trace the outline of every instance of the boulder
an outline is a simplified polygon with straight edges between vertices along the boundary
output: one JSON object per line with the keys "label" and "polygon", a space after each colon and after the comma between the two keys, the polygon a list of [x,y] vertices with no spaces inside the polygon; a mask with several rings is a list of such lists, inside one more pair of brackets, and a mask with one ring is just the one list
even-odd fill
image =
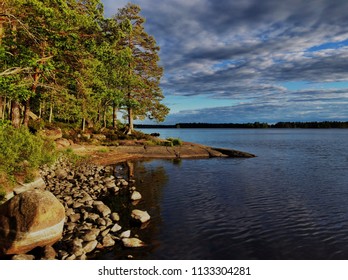
{"label": "boulder", "polygon": [[147,211],[142,211],[137,209],[133,209],[135,210],[132,210],[131,217],[136,220],[140,221],[141,223],[145,223],[150,220],[150,216]]}
{"label": "boulder", "polygon": [[40,177],[31,182],[32,183],[21,184],[21,186],[15,187],[13,191],[15,195],[16,195],[23,192],[33,189],[43,189],[47,186],[46,185],[44,181],[41,177]]}
{"label": "boulder", "polygon": [[31,190],[17,195],[0,206],[0,252],[6,254],[23,254],[37,247],[43,247],[47,245],[51,245],[61,239],[65,217],[65,211],[63,206],[53,194],[47,191],[37,190]]}
{"label": "boulder", "polygon": [[56,146],[58,149],[61,148],[66,148],[70,146],[71,144],[69,140],[64,138],[60,138],[56,140],[55,139]]}
{"label": "boulder", "polygon": [[93,134],[93,139],[95,139],[99,141],[103,141],[106,140],[106,136],[103,134]]}
{"label": "boulder", "polygon": [[131,196],[131,200],[136,201],[136,200],[140,200],[142,197],[140,193],[136,191],[134,191]]}
{"label": "boulder", "polygon": [[142,247],[146,246],[146,244],[142,241],[136,238],[124,238],[123,237],[122,242],[125,247],[131,248]]}
{"label": "boulder", "polygon": [[50,129],[41,130],[39,133],[39,134],[50,140],[56,140],[60,138],[62,138],[63,134],[62,135],[62,130],[59,128]]}

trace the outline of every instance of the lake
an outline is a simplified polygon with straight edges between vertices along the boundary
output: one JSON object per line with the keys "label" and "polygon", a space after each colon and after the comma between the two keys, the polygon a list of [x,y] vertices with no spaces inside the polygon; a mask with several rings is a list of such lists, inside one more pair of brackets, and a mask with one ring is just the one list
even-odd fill
{"label": "lake", "polygon": [[[145,229],[133,229],[149,246],[139,249],[113,251],[101,256],[105,259],[126,258],[130,253],[137,259],[264,259],[348,259],[348,130],[330,129],[320,130],[294,129],[142,129],[145,133],[160,132],[161,138],[178,137],[185,141],[200,143],[216,147],[231,148],[256,154],[257,158],[245,159],[219,158],[173,161],[165,160],[139,161],[133,163],[137,188],[144,197],[136,207],[149,212],[152,218],[151,222]],[[119,169],[126,170],[126,166],[120,165]]]}

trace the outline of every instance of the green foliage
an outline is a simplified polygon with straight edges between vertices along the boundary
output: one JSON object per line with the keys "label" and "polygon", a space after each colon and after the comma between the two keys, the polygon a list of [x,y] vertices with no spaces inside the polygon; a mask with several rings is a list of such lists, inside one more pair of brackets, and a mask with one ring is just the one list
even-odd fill
{"label": "green foliage", "polygon": [[163,143],[167,146],[182,146],[183,143],[181,139],[177,138],[167,138],[165,142]]}
{"label": "green foliage", "polygon": [[80,164],[86,160],[86,157],[84,156],[77,155],[71,148],[67,148],[66,150],[60,152],[60,153],[59,157],[67,159],[68,162],[75,166],[79,165]]}
{"label": "green foliage", "polygon": [[41,137],[31,134],[28,129],[24,128],[16,129],[11,126],[7,123],[0,123],[0,171],[4,172],[9,175],[12,175],[19,172],[28,172],[31,170],[37,169],[40,165],[53,162],[55,158],[54,145],[52,142],[44,141]]}
{"label": "green foliage", "polygon": [[[103,6],[101,0],[72,1],[54,0],[4,0],[1,5],[0,42],[0,101],[5,100],[10,105],[24,105],[26,109],[12,118],[13,125],[17,126],[21,123],[28,127],[28,115],[32,112],[44,120],[50,122],[58,121],[78,125],[84,130],[93,125],[99,125],[98,130],[112,122],[116,128],[115,118],[117,110],[126,110],[131,120],[148,118],[163,121],[170,110],[160,102],[164,97],[159,85],[163,70],[159,65],[159,49],[154,38],[145,32],[143,25],[145,21],[140,15],[140,6],[129,4],[114,17],[107,19],[103,17]],[[31,127],[35,132],[42,127],[42,123],[31,123]],[[5,118],[10,120],[10,114],[5,111]]]}

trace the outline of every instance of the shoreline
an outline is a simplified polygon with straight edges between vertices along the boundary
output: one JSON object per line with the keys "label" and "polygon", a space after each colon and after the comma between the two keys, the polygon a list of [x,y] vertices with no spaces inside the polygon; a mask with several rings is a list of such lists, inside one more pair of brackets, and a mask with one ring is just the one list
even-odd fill
{"label": "shoreline", "polygon": [[[67,260],[78,259],[82,260],[89,259],[95,259],[100,253],[111,250],[115,245],[123,248],[142,247],[147,245],[141,240],[141,230],[147,226],[150,218],[145,209],[137,209],[136,205],[138,201],[142,199],[141,195],[137,190],[135,180],[111,173],[108,166],[130,160],[161,159],[194,159],[218,157],[223,158],[251,158],[256,156],[249,153],[229,149],[217,148],[186,142],[179,146],[158,146],[146,145],[140,141],[126,141],[118,146],[86,145],[74,144],[68,147],[73,150],[76,155],[87,156],[86,162],[79,166],[74,167],[63,159],[59,159],[54,165],[41,170],[41,176],[35,182],[18,186],[13,190],[12,195],[7,197],[8,200],[20,193],[35,189],[51,192],[60,202],[65,209],[65,218],[64,227],[61,239],[52,245],[41,248],[37,247],[33,250],[24,254],[12,255],[12,259],[58,259]],[[114,210],[106,201],[108,197],[121,201],[129,201],[125,211],[126,215]],[[134,258],[130,254],[128,258]],[[47,255],[48,250],[51,254]]]}
{"label": "shoreline", "polygon": [[183,142],[183,144],[179,146],[161,146],[147,145],[142,142],[126,141],[118,146],[88,145],[77,145],[75,144],[70,147],[77,155],[84,156],[88,156],[91,163],[102,165],[109,165],[114,163],[118,163],[129,160],[154,159],[189,159],[212,158],[218,157],[223,158],[252,158],[257,156],[250,153],[232,149],[220,148],[216,148],[195,143],[187,142]]}

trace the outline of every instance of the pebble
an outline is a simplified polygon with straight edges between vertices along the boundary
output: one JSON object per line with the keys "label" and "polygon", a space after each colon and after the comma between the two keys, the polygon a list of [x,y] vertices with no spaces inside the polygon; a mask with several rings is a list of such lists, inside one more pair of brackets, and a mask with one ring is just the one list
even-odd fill
{"label": "pebble", "polygon": [[[115,177],[106,174],[114,171],[108,167],[97,167],[92,165],[86,164],[76,167],[63,160],[59,160],[56,164],[42,173],[44,179],[47,183],[46,189],[54,193],[64,206],[66,211],[66,219],[62,239],[52,246],[50,246],[41,251],[42,255],[38,256],[25,255],[24,258],[49,259],[83,260],[87,258],[93,251],[115,246],[115,240],[122,240],[124,246],[135,247],[145,246],[144,242],[136,238],[130,238],[131,234],[131,230],[126,230],[121,233],[120,216],[117,212],[113,212],[103,201],[107,196],[114,195],[123,195],[120,187],[129,187],[131,200],[138,201],[141,199],[141,195],[134,186],[135,181],[128,181],[120,176]],[[136,209],[132,211],[132,217],[139,220],[143,223],[151,218],[147,212]]]}
{"label": "pebble", "polygon": [[129,238],[131,236],[131,232],[132,231],[129,230],[125,231],[120,234],[120,238]]}
{"label": "pebble", "polygon": [[123,228],[119,225],[117,224],[113,224],[115,225],[109,230],[112,232],[117,232],[121,230]]}
{"label": "pebble", "polygon": [[34,260],[35,258],[35,256],[34,255],[18,254],[19,255],[14,255],[12,258],[12,260]]}
{"label": "pebble", "polygon": [[92,240],[94,241],[90,241],[86,243],[83,247],[83,250],[87,253],[89,253],[93,251],[96,247],[98,243],[98,241],[96,240]]}
{"label": "pebble", "polygon": [[118,213],[113,212],[110,216],[111,220],[116,222],[120,221],[120,217]]}

